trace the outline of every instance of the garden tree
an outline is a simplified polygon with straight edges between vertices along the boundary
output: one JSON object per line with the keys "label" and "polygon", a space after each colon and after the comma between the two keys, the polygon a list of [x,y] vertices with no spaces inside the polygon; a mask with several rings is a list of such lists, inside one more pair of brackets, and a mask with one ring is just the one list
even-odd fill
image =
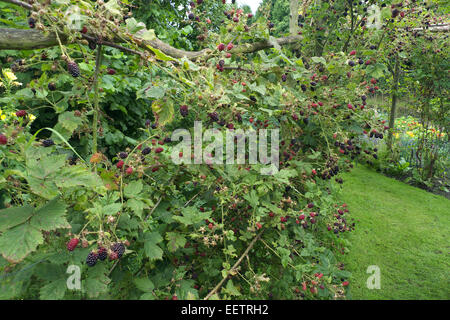
{"label": "garden tree", "polygon": [[[387,142],[388,148],[392,152],[393,136],[399,90],[399,84],[402,80],[406,88],[414,88],[419,82],[423,92],[415,91],[414,97],[423,97],[426,92],[434,92],[433,96],[438,97],[442,92],[438,93],[436,85],[441,89],[445,91],[446,84],[443,80],[442,70],[445,70],[446,58],[445,42],[447,28],[441,28],[442,20],[438,21],[441,14],[439,6],[431,5],[426,6],[422,3],[414,2],[407,5],[399,4],[390,7],[393,19],[389,20],[382,28],[379,44],[379,54],[380,62],[384,63],[389,71],[391,83],[390,89],[391,103],[389,114],[389,125],[390,129]],[[434,78],[435,81],[424,81],[418,78],[419,74]],[[426,102],[415,104],[416,111],[423,109],[423,105],[429,105],[430,101]],[[447,113],[446,107],[442,104],[437,113],[443,116]],[[425,59],[427,52],[436,58],[431,60]],[[421,70],[425,67],[435,71],[425,73]],[[426,115],[420,117],[424,119],[432,117],[428,111]],[[432,175],[432,169],[428,174]],[[436,122],[440,121],[435,117]]]}
{"label": "garden tree", "polygon": [[[347,250],[347,242],[343,235],[355,227],[346,204],[339,203],[335,196],[342,180],[336,175],[352,167],[351,159],[371,159],[377,152],[366,144],[365,133],[383,139],[384,126],[365,102],[370,90],[365,85],[373,76],[369,65],[354,62],[359,54],[369,61],[377,52],[356,48],[345,54],[339,50],[323,51],[322,56],[306,55],[297,59],[286,46],[314,36],[314,29],[308,29],[301,35],[273,38],[271,25],[261,16],[248,26],[248,15],[232,4],[223,5],[227,16],[217,32],[208,32],[203,49],[195,51],[179,49],[158,39],[154,31],[128,14],[127,2],[109,1],[35,1],[1,0],[30,11],[28,29],[0,28],[0,49],[22,49],[23,59],[7,59],[10,68],[2,67],[2,107],[7,115],[0,128],[0,183],[4,209],[0,211],[0,269],[4,274],[0,281],[0,298],[72,299],[77,298],[203,299],[276,298],[293,299],[340,298],[346,295],[349,275],[337,258]],[[197,145],[179,150],[172,131],[183,127],[193,134],[195,121],[201,121],[203,129],[234,129],[236,142],[247,143],[244,135],[261,129],[280,130],[279,168],[268,175],[260,174],[269,155],[259,154],[259,164],[210,164],[211,158],[225,159],[220,152],[207,146],[200,148],[204,164],[191,164],[191,154],[200,152]],[[117,131],[127,126],[127,120],[108,116],[112,103],[123,118],[141,107],[148,112],[137,115],[140,135],[126,140],[129,145],[117,147],[112,133],[105,131],[109,122],[117,122]],[[82,266],[82,291],[71,291],[66,287],[67,266]],[[201,7],[208,1],[197,0],[189,11],[203,23],[208,23]],[[117,104],[126,86],[136,98],[125,105]],[[56,123],[31,128],[49,114],[56,117]],[[18,82],[29,67],[34,72],[25,84]],[[270,148],[278,146],[278,141],[269,139]],[[24,19],[26,14],[19,13],[17,19]]]}

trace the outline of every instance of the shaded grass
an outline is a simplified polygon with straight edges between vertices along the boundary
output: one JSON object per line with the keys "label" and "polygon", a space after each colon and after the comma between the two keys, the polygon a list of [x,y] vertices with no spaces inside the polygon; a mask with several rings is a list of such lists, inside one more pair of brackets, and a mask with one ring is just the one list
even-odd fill
{"label": "shaded grass", "polygon": [[[450,240],[450,200],[381,175],[365,167],[360,166],[343,176],[344,181],[342,199],[349,205],[350,213],[357,222],[355,231],[348,235],[351,244],[350,251],[344,258],[346,269],[352,272],[350,292],[353,299],[450,299]],[[370,275],[366,271],[370,265],[376,265],[380,268],[381,278],[381,289],[367,289],[366,281]]]}

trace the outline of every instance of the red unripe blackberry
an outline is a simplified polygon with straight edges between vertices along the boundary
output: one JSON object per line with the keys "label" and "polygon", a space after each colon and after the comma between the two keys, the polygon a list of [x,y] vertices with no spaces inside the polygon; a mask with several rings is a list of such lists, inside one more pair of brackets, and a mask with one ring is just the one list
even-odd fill
{"label": "red unripe blackberry", "polygon": [[250,12],[248,15],[248,18],[252,18],[253,16],[252,12],[251,14]]}
{"label": "red unripe blackberry", "polygon": [[159,147],[155,149],[155,153],[161,153],[164,149],[160,147]]}
{"label": "red unripe blackberry", "polygon": [[180,114],[184,117],[186,117],[188,114],[188,106],[186,105],[181,105],[180,108]]}
{"label": "red unripe blackberry", "polygon": [[102,261],[104,261],[107,257],[108,256],[107,251],[105,248],[101,247],[100,247],[98,251],[98,259]]}
{"label": "red unripe blackberry", "polygon": [[118,258],[121,258],[123,254],[125,251],[125,247],[123,243],[117,242],[119,243],[114,243],[111,248],[112,251],[116,253],[117,253]]}
{"label": "red unripe blackberry", "polygon": [[67,64],[68,72],[74,77],[78,77],[80,74],[80,72],[78,64],[74,61],[69,61]]}
{"label": "red unripe blackberry", "polygon": [[222,43],[220,43],[217,47],[217,48],[219,51],[223,51],[225,49],[225,45]]}
{"label": "red unripe blackberry", "polygon": [[0,135],[0,145],[6,145],[7,143],[7,137],[5,135],[1,134]]}
{"label": "red unripe blackberry", "polygon": [[86,26],[83,26],[82,31],[81,29],[81,33],[86,34],[87,32],[88,31]]}
{"label": "red unripe blackberry", "polygon": [[131,174],[133,173],[133,168],[132,167],[128,167],[126,170],[126,173],[130,175]]}
{"label": "red unripe blackberry", "polygon": [[19,117],[25,117],[27,115],[27,111],[25,110],[19,110],[16,112],[16,116]]}
{"label": "red unripe blackberry", "polygon": [[87,257],[86,260],[86,264],[91,267],[95,265],[97,262],[98,258],[98,254],[94,252],[90,252]]}
{"label": "red unripe blackberry", "polygon": [[227,50],[229,51],[230,50],[234,47],[233,43],[230,42],[227,46]]}
{"label": "red unripe blackberry", "polygon": [[312,203],[308,203],[307,207],[308,205],[308,208],[313,208],[314,206],[314,204]]}
{"label": "red unripe blackberry", "polygon": [[115,252],[111,252],[109,256],[109,260],[111,261],[119,259],[118,258],[118,254]]}
{"label": "red unripe blackberry", "polygon": [[124,163],[123,159],[122,161],[121,159],[116,165],[117,168],[120,169],[123,167]]}
{"label": "red unripe blackberry", "polygon": [[116,70],[111,68],[109,69],[108,70],[108,74],[110,75],[114,75],[116,72]]}
{"label": "red unripe blackberry", "polygon": [[79,242],[79,239],[77,238],[72,238],[72,240],[71,238],[67,244],[67,248],[69,251],[73,251],[75,249]]}
{"label": "red unripe blackberry", "polygon": [[356,55],[356,51],[354,50],[353,49],[350,53],[351,57],[353,55]]}
{"label": "red unripe blackberry", "polygon": [[159,168],[160,167],[156,166],[152,168],[152,172],[155,172],[159,170]]}

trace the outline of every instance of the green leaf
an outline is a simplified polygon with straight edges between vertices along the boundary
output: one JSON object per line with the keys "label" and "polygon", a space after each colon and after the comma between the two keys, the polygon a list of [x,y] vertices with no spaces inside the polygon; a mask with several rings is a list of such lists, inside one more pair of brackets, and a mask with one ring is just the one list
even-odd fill
{"label": "green leaf", "polygon": [[155,55],[157,59],[164,61],[177,61],[176,59],[165,54],[161,51],[149,45],[146,46],[151,50],[152,50]]}
{"label": "green leaf", "polygon": [[71,133],[79,127],[83,122],[81,118],[74,115],[74,112],[70,112],[68,111],[59,115],[58,119],[60,124],[62,125],[62,127],[70,131]]}
{"label": "green leaf", "polygon": [[173,216],[172,219],[178,221],[184,225],[189,225],[198,223],[207,219],[210,217],[210,212],[203,212],[199,211],[196,207],[187,207],[182,209],[182,216]]}
{"label": "green leaf", "polygon": [[125,197],[130,198],[134,198],[141,193],[142,189],[143,189],[143,185],[141,180],[135,180],[126,185],[124,189],[124,193]]}
{"label": "green leaf", "polygon": [[34,208],[28,205],[21,207],[13,207],[1,210],[0,211],[0,232],[3,232],[8,229],[24,222],[31,217]]}
{"label": "green leaf", "polygon": [[162,260],[163,252],[163,251],[157,244],[161,242],[163,239],[159,233],[155,232],[150,232],[152,233],[146,233],[145,237],[144,250],[146,256],[152,260],[158,260],[156,259]]}
{"label": "green leaf", "polygon": [[174,114],[174,110],[173,103],[171,99],[166,99],[166,101],[159,100],[155,100],[152,104],[152,110],[155,114],[156,117],[161,125],[164,125],[172,121]]}
{"label": "green leaf", "polygon": [[69,224],[64,216],[66,212],[66,205],[60,201],[58,197],[49,202],[39,209],[35,211],[34,215],[31,219],[30,224],[40,230],[49,231],[54,230],[58,228],[70,228]]}
{"label": "green leaf", "polygon": [[122,207],[122,204],[120,203],[114,203],[107,205],[102,208],[102,211],[103,215],[113,215],[117,213]]}
{"label": "green leaf", "polygon": [[180,234],[179,233],[171,232],[167,232],[166,235],[166,240],[168,240],[168,248],[170,252],[174,252],[181,247],[185,247],[184,246],[186,242],[186,238]]}
{"label": "green leaf", "polygon": [[67,287],[66,280],[64,279],[59,279],[59,280],[51,282],[40,289],[40,299],[43,300],[60,300],[64,297]]}
{"label": "green leaf", "polygon": [[0,252],[4,258],[13,263],[20,262],[24,258],[31,252],[35,250],[37,246],[43,243],[43,237],[40,231],[26,223],[8,230],[0,236]]}
{"label": "green leaf", "polygon": [[225,290],[229,295],[234,296],[240,296],[241,294],[238,290],[234,285],[231,279],[227,282],[227,284]]}
{"label": "green leaf", "polygon": [[139,279],[134,279],[133,281],[138,289],[139,289],[145,292],[152,292],[155,287],[152,281],[149,280],[151,279],[145,278],[137,278]]}

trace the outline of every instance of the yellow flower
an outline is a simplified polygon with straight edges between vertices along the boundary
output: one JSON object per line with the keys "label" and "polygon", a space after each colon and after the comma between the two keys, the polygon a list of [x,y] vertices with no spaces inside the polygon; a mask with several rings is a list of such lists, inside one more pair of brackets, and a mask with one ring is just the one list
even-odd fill
{"label": "yellow flower", "polygon": [[31,122],[35,120],[37,118],[32,114],[28,114],[28,117]]}
{"label": "yellow flower", "polygon": [[17,78],[13,72],[9,69],[3,69],[3,71],[2,71],[4,76],[11,82],[12,81],[17,80]]}
{"label": "yellow flower", "polygon": [[3,85],[3,84],[0,80],[0,87],[4,86]]}
{"label": "yellow flower", "polygon": [[414,137],[414,133],[411,131],[408,131],[405,133],[411,137]]}
{"label": "yellow flower", "polygon": [[16,86],[21,86],[22,84],[22,83],[15,81],[13,81],[12,84]]}
{"label": "yellow flower", "polygon": [[394,135],[393,133],[394,137],[398,139],[399,137],[399,133],[394,133]]}

